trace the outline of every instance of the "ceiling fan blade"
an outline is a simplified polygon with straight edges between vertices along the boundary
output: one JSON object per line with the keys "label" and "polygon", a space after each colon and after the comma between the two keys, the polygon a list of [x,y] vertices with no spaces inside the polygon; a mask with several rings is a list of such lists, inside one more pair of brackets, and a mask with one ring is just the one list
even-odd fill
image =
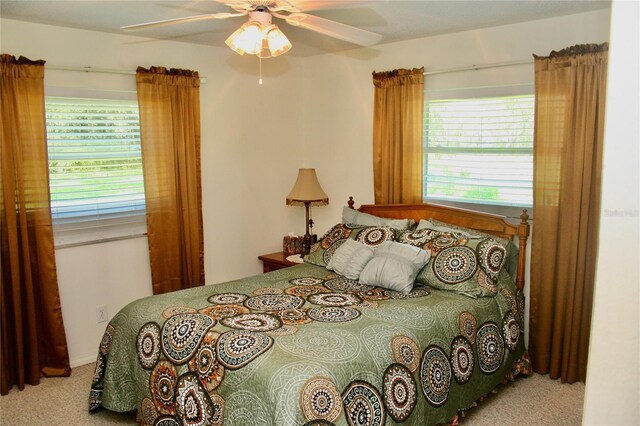
{"label": "ceiling fan blade", "polygon": [[362,46],[370,46],[376,44],[381,40],[382,36],[379,34],[316,16],[303,13],[293,13],[285,16],[273,14],[275,16],[282,17],[291,25],[307,29]]}
{"label": "ceiling fan blade", "polygon": [[214,0],[217,2],[225,5],[239,12],[242,11],[250,11],[255,9],[256,5],[252,4],[252,2],[248,0]]}
{"label": "ceiling fan blade", "polygon": [[232,17],[247,15],[245,12],[235,13],[230,13],[225,12],[221,13],[217,13],[198,15],[181,18],[176,18],[132,25],[120,27],[122,31],[134,31],[163,26],[183,23],[214,19],[224,19]]}
{"label": "ceiling fan blade", "polygon": [[286,1],[294,7],[296,12],[302,12],[327,9],[341,9],[356,5],[362,5],[366,3],[372,3],[368,1],[358,0],[338,0],[340,1],[332,0],[288,0]]}

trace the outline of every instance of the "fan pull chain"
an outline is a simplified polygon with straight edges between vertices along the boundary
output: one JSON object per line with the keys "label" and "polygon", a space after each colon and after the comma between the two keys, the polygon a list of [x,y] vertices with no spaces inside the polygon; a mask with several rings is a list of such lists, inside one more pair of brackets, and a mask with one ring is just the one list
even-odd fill
{"label": "fan pull chain", "polygon": [[259,57],[259,85],[261,85],[263,84],[262,75],[262,59],[263,58]]}

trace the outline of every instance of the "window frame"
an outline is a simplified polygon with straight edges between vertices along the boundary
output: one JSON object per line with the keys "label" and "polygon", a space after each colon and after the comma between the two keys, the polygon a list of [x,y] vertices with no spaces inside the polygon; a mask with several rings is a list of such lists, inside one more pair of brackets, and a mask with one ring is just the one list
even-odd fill
{"label": "window frame", "polygon": [[[147,231],[146,218],[146,206],[141,209],[136,209],[84,215],[54,217],[52,211],[52,219],[54,238],[54,244],[57,249],[124,239],[144,237]],[[65,90],[64,88],[45,88],[45,108],[48,101],[53,98],[80,99],[111,102],[116,101],[137,102],[136,92],[122,91],[109,91],[82,89]],[[47,137],[47,147],[49,150],[49,141]]]}

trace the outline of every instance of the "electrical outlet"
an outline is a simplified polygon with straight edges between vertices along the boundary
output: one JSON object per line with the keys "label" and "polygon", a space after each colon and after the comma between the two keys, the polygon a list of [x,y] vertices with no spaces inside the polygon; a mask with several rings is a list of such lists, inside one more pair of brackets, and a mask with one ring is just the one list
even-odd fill
{"label": "electrical outlet", "polygon": [[108,314],[107,305],[97,305],[96,308],[96,318],[98,323],[100,323],[108,321]]}

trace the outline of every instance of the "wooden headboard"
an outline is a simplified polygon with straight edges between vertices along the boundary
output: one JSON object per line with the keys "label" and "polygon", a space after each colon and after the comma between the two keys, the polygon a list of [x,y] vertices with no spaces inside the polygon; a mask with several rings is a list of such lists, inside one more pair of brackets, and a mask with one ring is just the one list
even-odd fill
{"label": "wooden headboard", "polygon": [[[505,216],[497,215],[441,205],[424,203],[422,204],[388,204],[384,205],[366,204],[359,206],[359,211],[381,217],[399,219],[414,219],[417,223],[422,219],[433,219],[476,230],[510,240],[514,237],[518,238],[519,253],[516,283],[519,289],[523,289],[525,281],[525,266],[527,239],[530,233],[529,217],[525,208],[520,216],[521,222],[516,224],[509,222]],[[354,203],[353,197],[349,197],[348,206],[353,209]]]}

